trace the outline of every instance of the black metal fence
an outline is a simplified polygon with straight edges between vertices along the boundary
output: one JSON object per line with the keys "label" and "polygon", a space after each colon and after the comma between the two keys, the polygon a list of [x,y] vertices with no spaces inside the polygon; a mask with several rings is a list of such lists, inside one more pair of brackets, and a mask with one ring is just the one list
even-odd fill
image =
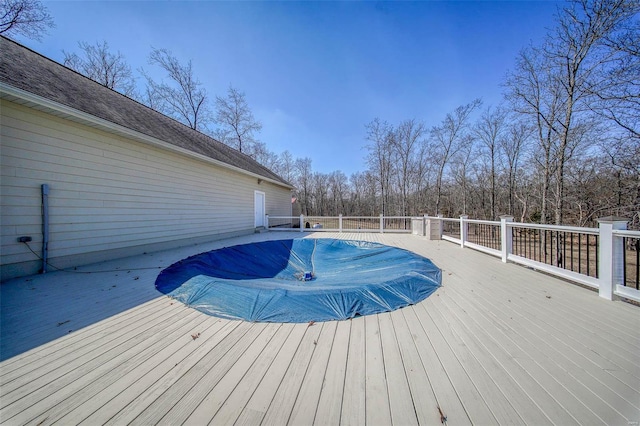
{"label": "black metal fence", "polygon": [[528,228],[512,227],[512,254],[546,264],[558,267],[592,277],[598,278],[598,255],[599,235],[579,232],[542,229],[536,228]]}
{"label": "black metal fence", "polygon": [[497,250],[501,250],[501,246],[500,223],[489,223],[467,222],[468,229],[467,240],[472,243],[489,248]]}
{"label": "black metal fence", "polygon": [[640,291],[640,238],[624,237],[623,240],[625,259],[623,269],[623,282],[626,287],[632,287]]}

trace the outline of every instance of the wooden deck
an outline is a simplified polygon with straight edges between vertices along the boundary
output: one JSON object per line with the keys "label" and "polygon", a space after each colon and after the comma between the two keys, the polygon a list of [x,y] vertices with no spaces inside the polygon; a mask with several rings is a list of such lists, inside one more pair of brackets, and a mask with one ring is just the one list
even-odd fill
{"label": "wooden deck", "polygon": [[[607,302],[591,291],[444,241],[432,242],[416,236],[391,234],[304,234],[308,236],[371,240],[408,249],[432,259],[443,271],[443,287],[419,304],[390,313],[356,318],[348,321],[308,324],[252,323],[211,318],[157,293],[153,285],[159,269],[189,255],[224,246],[252,241],[298,237],[302,234],[271,232],[79,268],[76,272],[56,272],[8,282],[0,286],[1,305],[0,422],[7,425],[40,424],[153,424],[380,425],[441,424],[441,410],[448,425],[469,424],[637,425],[640,420],[640,308],[624,302]],[[80,271],[106,271],[88,274]]]}

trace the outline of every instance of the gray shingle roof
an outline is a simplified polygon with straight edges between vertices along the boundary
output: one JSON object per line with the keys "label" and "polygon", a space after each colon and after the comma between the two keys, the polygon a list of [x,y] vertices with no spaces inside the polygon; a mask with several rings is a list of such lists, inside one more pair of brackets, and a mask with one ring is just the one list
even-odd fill
{"label": "gray shingle roof", "polygon": [[192,129],[156,111],[94,81],[5,37],[0,36],[0,81],[14,87],[146,135],[239,168],[274,181],[290,186],[286,181],[248,156],[206,135]]}

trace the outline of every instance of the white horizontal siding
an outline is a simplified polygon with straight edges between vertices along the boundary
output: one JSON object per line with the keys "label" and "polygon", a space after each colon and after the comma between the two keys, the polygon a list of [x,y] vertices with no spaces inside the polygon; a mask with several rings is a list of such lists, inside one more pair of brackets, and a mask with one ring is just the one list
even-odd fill
{"label": "white horizontal siding", "polygon": [[289,215],[291,211],[290,194],[288,189],[236,172],[155,147],[120,137],[6,101],[2,101],[1,142],[1,220],[2,266],[37,260],[24,244],[16,242],[19,236],[28,235],[34,239],[30,246],[39,253],[42,241],[41,204],[40,185],[49,184],[50,230],[49,257],[52,264],[59,258],[97,252],[233,233],[249,232],[254,224],[254,189],[266,192],[266,214]]}

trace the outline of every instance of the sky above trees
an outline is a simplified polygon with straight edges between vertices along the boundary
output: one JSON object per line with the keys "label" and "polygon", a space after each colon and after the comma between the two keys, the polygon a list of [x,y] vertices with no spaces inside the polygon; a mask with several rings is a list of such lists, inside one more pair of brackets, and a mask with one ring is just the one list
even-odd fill
{"label": "sky above trees", "polygon": [[257,138],[276,154],[288,150],[295,157],[311,157],[314,171],[327,172],[340,170],[347,174],[366,169],[366,124],[378,116],[394,123],[412,117],[434,127],[451,111],[480,97],[485,105],[498,104],[502,98],[504,76],[514,65],[518,53],[531,43],[540,44],[561,3],[551,1],[471,2],[282,2],[56,2],[44,2],[56,24],[40,41],[14,36],[16,40],[53,59],[63,63],[64,51],[77,51],[79,42],[94,43],[106,41],[112,51],[119,51],[133,69],[156,72],[147,61],[152,48],[168,49],[182,62],[192,61],[194,73],[212,97],[226,95],[230,85],[245,93],[249,106],[263,127]]}

